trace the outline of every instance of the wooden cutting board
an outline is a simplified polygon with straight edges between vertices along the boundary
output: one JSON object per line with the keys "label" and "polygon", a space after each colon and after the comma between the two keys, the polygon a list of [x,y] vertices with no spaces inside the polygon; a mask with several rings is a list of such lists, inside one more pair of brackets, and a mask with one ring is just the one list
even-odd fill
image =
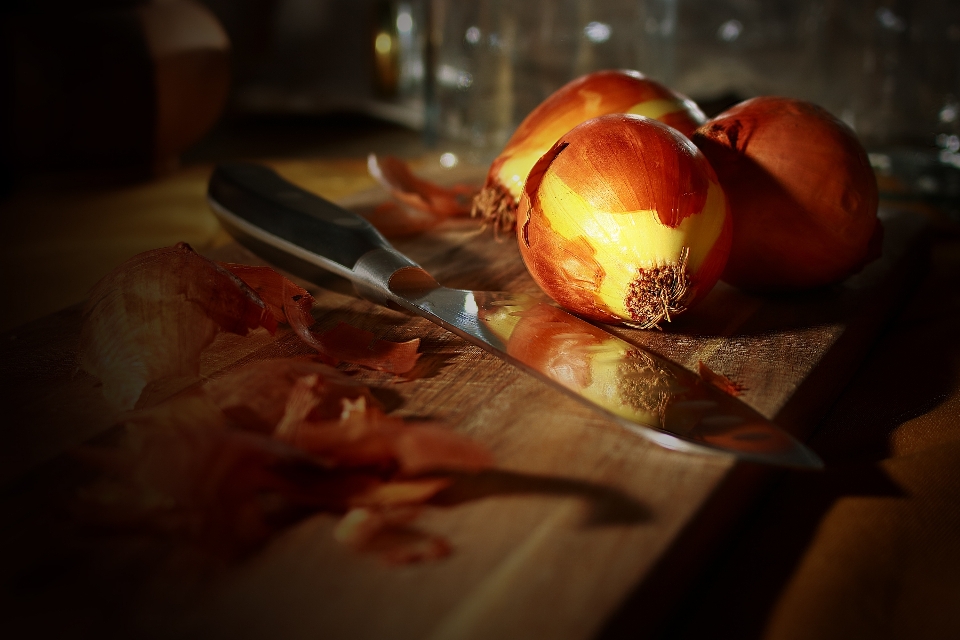
{"label": "wooden cutting board", "polygon": [[[375,558],[356,554],[333,541],[334,516],[319,513],[287,527],[251,556],[223,564],[172,542],[129,533],[79,531],[58,507],[85,478],[64,451],[108,430],[115,418],[101,397],[95,380],[75,368],[80,312],[75,306],[2,336],[2,379],[12,420],[4,429],[2,510],[11,518],[2,533],[3,626],[40,636],[56,632],[64,637],[343,638],[528,638],[583,639],[627,630],[636,637],[649,632],[711,545],[769,477],[769,469],[736,463],[728,457],[682,454],[658,448],[564,395],[424,320],[377,307],[356,298],[345,282],[332,276],[311,284],[319,330],[344,320],[388,339],[420,338],[423,354],[414,380],[399,380],[365,371],[360,378],[380,388],[397,415],[429,418],[487,444],[496,458],[496,470],[460,480],[417,519],[419,528],[448,537],[455,551],[446,560],[389,568]],[[831,290],[780,298],[759,298],[720,284],[702,305],[659,332],[616,329],[619,334],[695,370],[699,361],[745,386],[744,401],[801,437],[808,435],[857,365],[888,313],[908,291],[923,261],[922,222],[918,217],[885,211],[886,243],[883,257],[858,276]],[[470,221],[451,221],[430,233],[395,244],[450,287],[522,291],[535,289],[512,241],[497,241]],[[277,335],[221,336],[203,356],[203,375],[213,377],[256,359],[307,352],[289,331]],[[234,243],[212,252],[215,258],[256,264],[257,258]],[[148,402],[160,401],[179,387],[154,388]]]}

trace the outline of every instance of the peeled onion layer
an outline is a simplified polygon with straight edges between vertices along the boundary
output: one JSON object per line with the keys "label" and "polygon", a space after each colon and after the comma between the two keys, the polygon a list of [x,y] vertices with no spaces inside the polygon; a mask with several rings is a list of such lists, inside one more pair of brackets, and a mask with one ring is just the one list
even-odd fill
{"label": "peeled onion layer", "polygon": [[268,267],[221,263],[221,265],[239,277],[249,286],[260,295],[276,322],[288,324],[305,344],[316,350],[320,358],[329,364],[335,365],[345,362],[376,370],[392,373],[408,373],[415,365],[419,357],[419,339],[412,339],[401,343],[378,339],[372,333],[342,322],[327,332],[316,334],[309,329],[315,322],[311,312],[315,300],[308,292],[274,270]]}
{"label": "peeled onion layer", "polygon": [[420,355],[418,351],[420,340],[416,338],[402,342],[396,342],[379,339],[371,332],[363,330],[346,323],[341,322],[331,329],[317,336],[317,342],[322,352],[331,356],[338,362],[347,362],[371,369],[398,374],[405,374],[410,372],[416,364]]}
{"label": "peeled onion layer", "polygon": [[397,509],[409,509],[423,504],[451,483],[450,475],[422,475],[458,471],[472,472],[491,467],[492,459],[485,447],[454,432],[385,414],[367,389],[333,368],[307,358],[283,358],[252,363],[193,392],[126,415],[123,423],[125,436],[117,446],[88,446],[83,457],[105,472],[99,481],[83,493],[82,511],[97,523],[137,526],[189,539],[213,550],[234,553],[258,544],[292,516],[318,510],[349,515],[362,507],[372,518],[360,532],[349,522],[338,528],[343,542],[380,554],[389,562],[406,562],[441,557],[450,551],[446,541],[397,526],[408,523],[416,513],[408,511],[400,523]]}
{"label": "peeled onion layer", "polygon": [[469,214],[472,199],[478,189],[467,185],[456,185],[445,187],[419,177],[412,171],[406,162],[393,156],[377,156],[371,153],[368,157],[368,172],[399,201],[423,212],[432,214],[441,218]]}
{"label": "peeled onion layer", "polygon": [[273,333],[279,324],[289,324],[303,343],[316,350],[319,357],[331,366],[345,362],[389,373],[409,373],[418,361],[419,338],[397,343],[379,339],[371,333],[343,323],[320,335],[309,330],[315,322],[311,312],[314,300],[310,293],[269,267],[214,262],[196,253],[187,243],[180,244],[139,254],[103,278],[93,289],[85,309],[81,332],[80,367],[101,381],[106,399],[119,410],[133,409],[147,384],[168,378],[199,376],[200,356],[222,330],[242,335],[260,326]]}
{"label": "peeled onion layer", "polygon": [[196,252],[185,242],[173,246],[149,251],[133,257],[99,281],[91,292],[83,314],[80,347],[81,368],[100,379],[106,399],[118,409],[133,409],[147,383],[169,377],[199,375],[199,356],[221,330],[243,335],[261,325],[273,333],[277,322],[258,295],[232,273]]}
{"label": "peeled onion layer", "polygon": [[518,232],[519,247],[526,266],[541,288],[562,306],[593,320],[653,328],[682,312],[705,296],[721,275],[730,245],[731,225],[725,196],[707,160],[688,139],[664,124],[648,118],[626,115],[608,115],[586,122],[564,135],[531,171],[524,188],[520,208],[524,213]]}
{"label": "peeled onion layer", "polygon": [[814,288],[840,282],[880,255],[883,227],[877,217],[878,195],[876,180],[865,151],[850,128],[825,110],[808,102],[778,97],[762,97],[748,100],[726,111],[699,128],[692,138],[710,161],[730,202],[733,224],[733,243],[722,279],[740,288],[761,292],[789,291]]}
{"label": "peeled onion layer", "polygon": [[420,234],[438,225],[444,219],[436,215],[391,200],[380,203],[374,206],[353,211],[366,219],[382,234],[388,239],[405,238]]}
{"label": "peeled onion layer", "polygon": [[[260,296],[276,323],[288,324],[305,343],[320,351],[322,349],[309,329],[315,322],[311,312],[314,300],[310,293],[271,268],[230,263],[218,263],[223,267],[235,275]],[[331,358],[331,363],[335,364]]]}
{"label": "peeled onion layer", "polygon": [[394,156],[379,156],[370,153],[367,160],[368,173],[384,188],[390,193],[392,199],[356,212],[365,218],[387,238],[401,238],[421,233],[436,226],[448,218],[467,215],[471,212],[472,201],[478,190],[475,186],[457,184],[447,187],[417,176],[406,162]]}
{"label": "peeled onion layer", "polygon": [[311,410],[314,418],[326,420],[338,418],[343,411],[342,398],[356,400],[363,397],[367,407],[379,406],[367,386],[326,364],[305,357],[267,360],[240,368],[223,377],[209,381],[203,386],[204,391],[237,428],[271,435],[283,417],[293,388],[298,380],[311,376],[316,376],[323,381],[324,394],[321,402],[314,404]]}
{"label": "peeled onion layer", "polygon": [[491,165],[484,187],[474,200],[473,215],[481,218],[498,233],[512,232],[517,221],[517,208],[524,182],[533,166],[563,135],[581,123],[598,116],[616,113],[636,114],[659,120],[688,136],[707,119],[699,108],[688,98],[632,70],[602,70],[585,75],[568,83],[549,96],[522,121],[498,157]]}

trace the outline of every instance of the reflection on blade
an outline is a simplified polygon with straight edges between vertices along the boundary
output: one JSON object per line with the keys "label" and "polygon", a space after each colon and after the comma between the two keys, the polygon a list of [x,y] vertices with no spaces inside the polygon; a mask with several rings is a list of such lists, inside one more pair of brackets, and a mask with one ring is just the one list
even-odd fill
{"label": "reflection on blade", "polygon": [[558,308],[529,296],[502,293],[458,291],[439,287],[407,298],[410,303],[437,319],[444,326],[519,365],[601,409],[632,430],[668,448],[701,452],[726,452],[743,459],[789,466],[813,468],[823,466],[815,454],[743,403],[731,397],[680,366],[625,341]]}

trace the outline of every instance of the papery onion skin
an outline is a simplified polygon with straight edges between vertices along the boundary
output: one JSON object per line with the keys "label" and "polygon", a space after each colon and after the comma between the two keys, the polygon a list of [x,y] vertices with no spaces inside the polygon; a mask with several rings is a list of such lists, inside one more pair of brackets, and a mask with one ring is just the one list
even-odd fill
{"label": "papery onion skin", "polygon": [[477,191],[475,187],[462,184],[445,187],[419,177],[415,174],[406,162],[396,157],[387,155],[379,157],[375,154],[370,154],[367,161],[369,173],[401,203],[442,219],[448,217],[468,214],[471,209],[471,201]]}
{"label": "papery onion skin", "polygon": [[808,102],[769,95],[742,102],[709,121],[694,134],[693,140],[712,164],[730,202],[734,228],[732,249],[722,279],[740,288],[760,292],[788,291],[815,288],[835,283],[856,272],[881,254],[882,226],[877,216],[878,198],[876,178],[863,148],[851,128],[822,108]]}
{"label": "papery onion skin", "polygon": [[552,94],[523,120],[489,170],[484,187],[474,200],[472,213],[494,227],[496,232],[509,232],[514,228],[518,203],[524,181],[533,165],[564,134],[581,123],[598,116],[616,113],[632,113],[658,119],[688,136],[707,119],[693,101],[633,70],[604,70],[591,73],[571,81]]}
{"label": "papery onion skin", "polygon": [[657,328],[704,297],[717,281],[724,267],[731,240],[731,224],[726,198],[708,161],[686,137],[660,122],[642,116],[613,114],[586,121],[563,136],[531,170],[521,197],[518,240],[521,256],[537,284],[558,303],[582,316],[602,322],[623,323],[644,328]]}
{"label": "papery onion skin", "polygon": [[249,330],[262,326],[273,333],[278,325],[261,298],[237,276],[196,252],[185,242],[173,246],[149,251],[134,256],[100,280],[91,291],[84,313],[80,346],[80,364],[83,369],[101,381],[105,398],[118,409],[132,409],[148,383],[168,377],[199,375],[201,353],[221,330],[244,336]]}

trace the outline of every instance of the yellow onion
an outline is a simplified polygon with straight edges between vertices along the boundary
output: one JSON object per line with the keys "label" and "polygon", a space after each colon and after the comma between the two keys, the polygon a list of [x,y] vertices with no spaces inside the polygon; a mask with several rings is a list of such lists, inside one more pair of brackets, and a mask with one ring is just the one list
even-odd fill
{"label": "yellow onion", "polygon": [[729,200],[733,219],[733,243],[723,279],[736,286],[754,291],[785,291],[811,288],[835,283],[856,272],[879,255],[883,229],[877,217],[878,199],[876,179],[863,148],[850,128],[822,108],[808,102],[778,97],[761,97],[742,102],[709,121],[692,138],[711,163]]}
{"label": "yellow onion", "polygon": [[632,70],[604,70],[591,73],[574,80],[554,92],[523,120],[489,170],[484,187],[474,200],[472,213],[494,227],[497,232],[511,232],[515,226],[517,206],[524,180],[534,164],[561,136],[580,123],[598,116],[614,113],[631,113],[658,119],[688,136],[707,119],[693,101]]}
{"label": "yellow onion", "polygon": [[710,291],[722,272],[730,246],[731,225],[726,198],[709,163],[688,138],[659,121],[637,115],[611,114],[584,122],[561,137],[530,171],[519,201],[518,244],[527,269],[543,290],[561,305],[585,317],[600,321],[652,328],[686,310]]}

